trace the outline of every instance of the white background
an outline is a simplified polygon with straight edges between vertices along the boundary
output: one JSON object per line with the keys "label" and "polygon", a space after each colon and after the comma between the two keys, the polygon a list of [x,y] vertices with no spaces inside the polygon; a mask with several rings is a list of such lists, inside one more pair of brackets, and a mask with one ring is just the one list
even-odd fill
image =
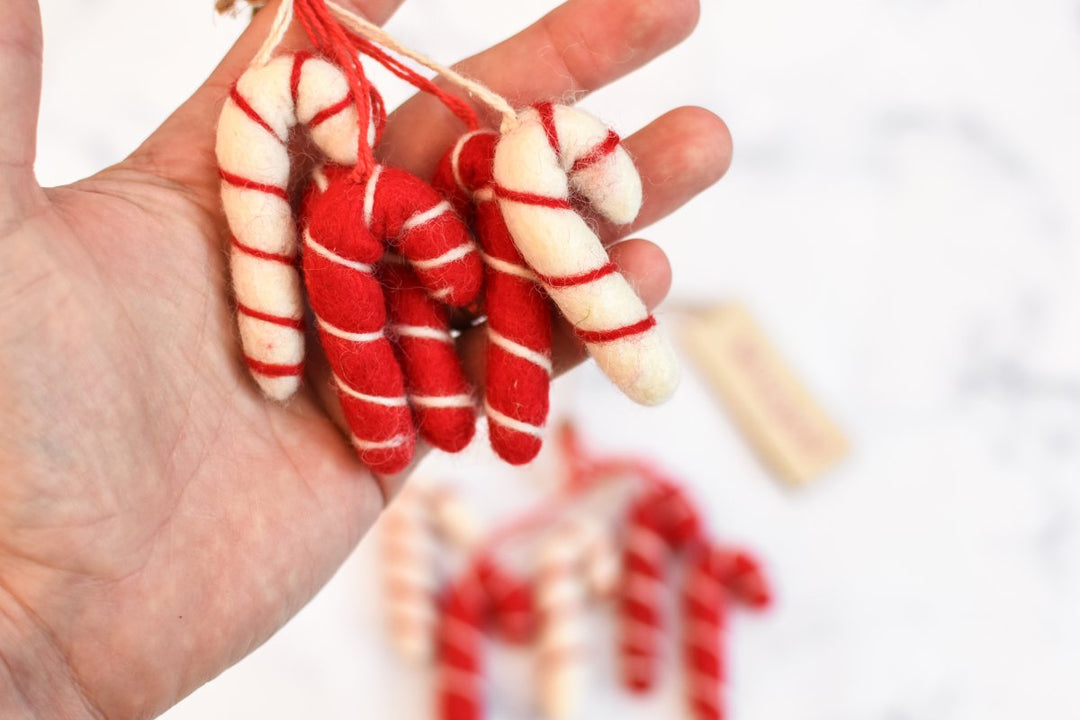
{"label": "white background", "polygon": [[[704,104],[729,121],[737,155],[728,179],[646,234],[669,249],[676,274],[671,304],[736,297],[747,304],[853,438],[854,453],[841,469],[805,491],[787,492],[763,472],[696,377],[688,376],[673,402],[655,411],[632,407],[590,367],[557,384],[558,405],[579,419],[597,447],[648,451],[695,488],[719,536],[757,548],[777,580],[780,603],[768,616],[737,615],[733,620],[731,706],[734,719],[913,720],[1080,717],[1080,294],[1076,274],[1080,249],[1080,6],[1072,0],[706,0],[695,37],[642,72],[590,98],[585,104],[627,132],[675,104]],[[46,66],[38,173],[45,184],[65,183],[122,158],[197,86],[241,29],[242,22],[213,17],[210,0],[45,0]],[[428,677],[389,654],[382,628],[373,548],[365,542],[328,587],[267,645],[165,715],[170,720],[242,718],[428,718]],[[523,28],[555,3],[550,0],[411,0],[388,27],[405,41],[450,61]],[[585,717],[681,717],[676,677],[645,704],[625,698],[616,687],[603,619],[596,625],[596,668]],[[511,472],[492,464],[480,444],[462,459],[429,463],[425,474],[462,481],[467,488],[536,486],[544,471]],[[527,656],[517,654],[498,666],[495,717],[530,718]]]}

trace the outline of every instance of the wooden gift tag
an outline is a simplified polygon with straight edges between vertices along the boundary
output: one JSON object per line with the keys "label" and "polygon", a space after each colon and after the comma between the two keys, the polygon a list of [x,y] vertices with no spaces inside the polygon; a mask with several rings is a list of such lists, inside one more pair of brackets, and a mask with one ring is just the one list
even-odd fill
{"label": "wooden gift tag", "polygon": [[805,484],[831,467],[847,453],[847,441],[837,426],[811,396],[767,339],[742,305],[733,302],[691,311],[685,319],[682,333],[684,344],[708,382],[717,392],[740,429],[768,467],[786,481],[793,484]]}

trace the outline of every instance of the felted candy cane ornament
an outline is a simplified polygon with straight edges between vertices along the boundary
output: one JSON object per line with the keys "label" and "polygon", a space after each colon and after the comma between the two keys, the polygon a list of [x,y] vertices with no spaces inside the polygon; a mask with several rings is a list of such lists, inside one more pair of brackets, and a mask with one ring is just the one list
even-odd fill
{"label": "felted candy cane ornament", "polygon": [[722,690],[725,677],[723,643],[728,602],[726,589],[716,566],[717,558],[712,548],[700,545],[690,556],[683,582],[681,597],[681,606],[683,618],[682,637],[683,658],[688,701],[691,713],[695,720],[720,720],[723,716]]}
{"label": "felted candy cane ornament", "polygon": [[[452,452],[462,449],[473,436],[475,419],[470,391],[458,361],[444,311],[432,298],[457,306],[468,304],[480,290],[481,264],[465,226],[438,193],[418,178],[398,169],[378,165],[360,181],[349,167],[325,167],[325,183],[314,182],[304,203],[304,270],[309,299],[360,459],[377,472],[398,472],[411,460],[415,440],[414,415],[421,433],[434,445]],[[390,263],[375,267],[388,249],[400,254],[407,264]]]}
{"label": "felted candy cane ornament", "polygon": [[238,325],[246,363],[263,392],[275,400],[286,400],[298,389],[304,366],[303,298],[297,265],[298,253],[297,234],[288,189],[292,166],[288,150],[289,136],[296,125],[306,128],[315,146],[330,160],[348,165],[356,161],[358,130],[356,107],[349,100],[349,86],[339,69],[329,62],[306,53],[276,57],[264,65],[252,65],[233,85],[219,117],[216,147],[224,210],[232,235],[230,259],[233,286],[238,312]]}
{"label": "felted candy cane ornament", "polygon": [[532,583],[503,568],[493,558],[487,557],[477,562],[477,575],[486,595],[495,632],[502,639],[510,643],[521,644],[530,642],[535,635],[538,619]]}
{"label": "felted candy cane ornament", "polygon": [[724,652],[727,612],[733,600],[756,609],[766,608],[771,599],[771,593],[760,564],[750,555],[744,551],[721,547],[704,540],[696,540],[688,552],[688,564],[682,586],[683,632],[682,641],[688,703],[693,717],[699,720],[719,720],[725,716],[723,697],[726,658]]}
{"label": "felted candy cane ornament", "polygon": [[668,397],[678,381],[678,370],[671,347],[655,327],[655,321],[611,261],[596,235],[571,204],[571,196],[586,200],[596,212],[617,224],[631,222],[641,205],[641,179],[615,133],[581,110],[544,102],[514,118],[507,133],[475,132],[464,135],[438,165],[434,182],[472,222],[486,259],[485,307],[488,321],[488,349],[485,405],[493,448],[510,463],[526,463],[538,453],[548,410],[551,328],[548,304],[538,286],[559,306],[604,372],[634,401],[655,405]]}
{"label": "felted candy cane ornament", "polygon": [[[532,583],[507,570],[493,557],[482,552],[473,565],[478,582],[485,594],[491,622],[497,635],[508,642],[515,643],[529,642],[535,633],[536,621]],[[429,506],[439,533],[462,552],[471,553],[479,550],[481,535],[477,522],[459,496],[448,487],[442,486],[429,495]]]}
{"label": "felted candy cane ornament", "polygon": [[624,684],[633,691],[643,692],[652,688],[656,679],[662,635],[664,579],[671,552],[661,532],[660,522],[656,512],[655,494],[643,493],[632,505],[628,512],[623,559],[622,580],[618,593],[619,631],[619,650]]}
{"label": "felted candy cane ornament", "polygon": [[701,539],[702,529],[700,517],[691,500],[682,489],[672,483],[663,483],[651,493],[652,500],[657,517],[660,531],[671,550],[677,552],[690,546]]}
{"label": "felted candy cane ornament", "polygon": [[586,678],[585,637],[585,614],[586,582],[582,572],[582,544],[574,528],[564,528],[548,538],[541,548],[537,569],[537,601],[540,624],[538,647],[538,676],[539,700],[545,716],[554,720],[565,720],[574,716],[584,690]]}
{"label": "felted candy cane ornament", "polygon": [[438,657],[437,680],[438,716],[443,720],[480,720],[484,715],[483,667],[483,623],[486,610],[485,595],[475,573],[468,572],[449,587],[444,600],[438,631]]}
{"label": "felted candy cane ornament", "polygon": [[722,547],[713,547],[711,565],[718,577],[731,594],[741,603],[755,609],[764,609],[772,603],[772,591],[760,563],[746,551]]}
{"label": "felted candy cane ornament", "polygon": [[507,228],[495,196],[492,163],[499,134],[485,130],[464,135],[438,165],[433,182],[454,204],[459,213],[469,218],[484,255],[485,267],[484,309],[487,317],[488,346],[485,373],[485,407],[492,447],[503,459],[515,465],[531,461],[539,451],[549,407],[549,391],[551,371],[551,308],[534,275],[522,258]]}
{"label": "felted candy cane ornament", "polygon": [[[232,266],[241,335],[249,368],[267,395],[284,400],[298,388],[303,358],[302,296],[295,264],[296,232],[286,187],[291,169],[286,142],[294,124],[306,126],[316,146],[334,163],[319,174],[305,202],[304,261],[305,283],[356,448],[367,465],[379,473],[402,471],[412,457],[415,435],[413,410],[422,434],[436,446],[453,452],[467,445],[474,431],[471,396],[453,349],[444,311],[420,290],[447,304],[469,304],[481,287],[481,265],[465,227],[441,196],[425,183],[403,171],[376,165],[361,179],[352,170],[358,151],[357,111],[345,75],[331,63],[300,53],[250,68],[237,82],[219,120],[218,151],[226,215],[234,234]],[[398,252],[411,266],[383,270],[381,280],[390,288],[388,304],[375,266],[387,248]],[[387,306],[394,322],[387,328]]]}
{"label": "felted candy cane ornament", "polygon": [[503,134],[496,147],[493,163],[495,190],[502,215],[519,251],[604,373],[630,398],[645,405],[656,405],[669,397],[678,382],[678,367],[672,347],[656,327],[656,321],[609,258],[599,238],[572,204],[572,196],[581,197],[596,213],[616,224],[627,224],[635,218],[642,203],[641,178],[615,133],[586,112],[572,107],[543,103],[519,114],[517,124]]}
{"label": "felted candy cane ornament", "polygon": [[437,616],[436,589],[436,551],[424,492],[416,488],[406,488],[384,514],[382,535],[383,547],[382,561],[390,632],[395,645],[405,659],[418,663],[432,659]]}

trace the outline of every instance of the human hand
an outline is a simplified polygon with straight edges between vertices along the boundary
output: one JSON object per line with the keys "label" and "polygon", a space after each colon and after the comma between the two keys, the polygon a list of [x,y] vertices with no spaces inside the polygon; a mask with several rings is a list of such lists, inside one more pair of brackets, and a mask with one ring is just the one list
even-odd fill
{"label": "human hand", "polygon": [[[324,369],[315,361],[306,388],[285,407],[261,397],[241,363],[225,273],[227,231],[219,206],[213,127],[224,97],[265,36],[276,2],[260,13],[208,81],[124,162],[67,187],[42,190],[32,176],[42,49],[36,0],[10,0],[0,44],[0,317],[0,717],[146,717],[159,713],[262,643],[322,586],[376,518],[398,479],[376,479],[363,469],[334,421]],[[697,17],[697,0],[571,0],[525,31],[463,64],[464,70],[520,105],[547,98],[578,97],[637,68],[688,35]],[[731,144],[723,124],[705,110],[680,108],[627,139],[648,189],[644,208],[631,228],[601,228],[612,243],[674,210],[725,172]],[[426,178],[461,128],[429,97],[416,97],[392,115],[380,153],[383,159]],[[661,301],[671,276],[662,250],[641,239],[614,246],[612,256],[651,306]],[[481,377],[483,333],[466,333],[459,347],[473,378]],[[581,347],[565,329],[557,335],[555,365],[563,370],[582,359]],[[383,22],[402,0],[354,0],[354,8]],[[285,47],[303,45],[295,29]]]}

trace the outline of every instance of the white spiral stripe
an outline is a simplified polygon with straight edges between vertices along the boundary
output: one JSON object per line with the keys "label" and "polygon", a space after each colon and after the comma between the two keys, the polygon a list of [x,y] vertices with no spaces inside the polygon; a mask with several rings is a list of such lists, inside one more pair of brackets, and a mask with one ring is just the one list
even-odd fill
{"label": "white spiral stripe", "polygon": [[488,336],[490,342],[510,354],[530,362],[546,371],[549,376],[552,372],[552,365],[549,357],[526,346],[511,340],[489,327]]}
{"label": "white spiral stripe", "polygon": [[449,343],[453,343],[453,338],[448,331],[437,328],[426,326],[408,325],[400,324],[392,327],[393,332],[400,337],[406,337],[418,339],[429,339]]}
{"label": "white spiral stripe", "polygon": [[316,316],[317,323],[320,329],[330,335],[350,342],[359,343],[364,343],[376,341],[385,338],[383,331],[377,331],[365,333],[358,333],[346,331],[331,324],[324,320],[320,317]]}
{"label": "white spiral stripe", "polygon": [[457,647],[469,647],[476,643],[481,643],[483,639],[483,634],[477,627],[452,616],[444,617],[442,632],[447,644]]}
{"label": "white spiral stripe", "polygon": [[639,573],[633,573],[628,576],[625,582],[624,589],[625,596],[645,605],[651,605],[656,603],[658,598],[665,586],[663,582],[655,578]]}
{"label": "white spiral stripe", "polygon": [[538,282],[538,278],[531,270],[526,267],[494,257],[485,253],[481,253],[482,260],[487,266],[496,271],[515,276],[534,282]]}
{"label": "white spiral stripe", "polygon": [[324,192],[328,189],[329,182],[325,174],[323,166],[319,165],[312,173],[312,178],[320,192]]}
{"label": "white spiral stripe", "polygon": [[405,221],[402,226],[402,233],[408,232],[452,210],[448,201],[444,200],[426,211],[417,212]]}
{"label": "white spiral stripe", "polygon": [[454,262],[463,258],[472,253],[475,249],[471,243],[464,243],[434,258],[423,260],[411,260],[412,266],[418,270],[424,271],[433,269]]}
{"label": "white spiral stripe", "polygon": [[408,440],[407,436],[401,435],[393,437],[387,440],[378,441],[363,439],[352,434],[351,442],[356,449],[363,451],[385,449],[392,449],[402,446]]}
{"label": "white spiral stripe", "polygon": [[465,393],[460,395],[444,396],[429,396],[411,395],[410,400],[413,405],[433,409],[441,409],[467,407],[473,406],[473,398]]}
{"label": "white spiral stripe", "polygon": [[305,230],[304,237],[304,245],[309,248],[321,256],[334,263],[351,269],[357,272],[368,274],[372,273],[373,269],[371,265],[347,259],[322,245],[313,238],[309,230]]}
{"label": "white spiral stripe", "polygon": [[365,402],[388,407],[402,407],[407,405],[407,399],[403,396],[380,396],[365,394],[353,388],[346,383],[338,376],[334,374],[333,378],[335,383],[342,392],[351,397]]}
{"label": "white spiral stripe", "polygon": [[485,400],[485,413],[489,421],[493,421],[506,428],[542,439],[544,436],[544,428],[541,426],[536,426],[508,416],[496,410]]}
{"label": "white spiral stripe", "polygon": [[365,227],[371,229],[373,222],[374,204],[376,187],[382,171],[382,165],[375,165],[375,166],[365,185],[365,189],[363,210]]}

